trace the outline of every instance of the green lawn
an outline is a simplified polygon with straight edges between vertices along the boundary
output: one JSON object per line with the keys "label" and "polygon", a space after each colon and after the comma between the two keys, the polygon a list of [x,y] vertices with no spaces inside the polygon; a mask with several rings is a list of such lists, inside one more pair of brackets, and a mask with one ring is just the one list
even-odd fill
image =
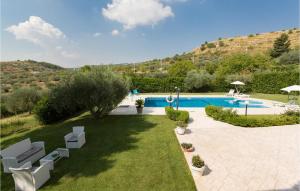
{"label": "green lawn", "polygon": [[[181,190],[187,191],[196,189],[191,175],[174,133],[175,123],[164,116],[109,116],[100,120],[96,120],[85,114],[76,118],[54,125],[29,129],[29,130],[6,136],[1,139],[1,148],[5,147],[20,140],[30,137],[34,141],[45,140],[47,153],[58,147],[64,147],[64,141],[63,136],[71,131],[72,126],[77,125],[84,125],[86,129],[86,134],[87,142],[83,148],[76,150],[71,150],[70,154],[70,158],[59,161],[55,166],[55,170],[51,172],[51,178],[41,190],[67,191],[72,190],[76,191],[81,190],[91,191],[94,190],[152,190],[156,191]],[[10,174],[1,174],[1,191],[13,190],[13,182]]]}
{"label": "green lawn", "polygon": [[[259,93],[258,93],[251,94],[251,97],[254,98],[262,99],[271,100],[277,101],[285,103],[289,101],[288,99],[288,95],[284,94],[265,94]],[[300,104],[300,100],[298,96],[298,104]]]}

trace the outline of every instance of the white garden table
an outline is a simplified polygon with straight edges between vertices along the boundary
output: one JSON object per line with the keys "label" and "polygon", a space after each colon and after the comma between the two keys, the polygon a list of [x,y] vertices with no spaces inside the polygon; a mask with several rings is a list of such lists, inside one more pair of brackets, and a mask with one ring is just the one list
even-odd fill
{"label": "white garden table", "polygon": [[68,158],[69,156],[69,149],[65,148],[58,148],[56,149],[41,159],[40,160],[40,165],[47,165],[49,169],[49,170],[53,170],[54,168],[54,163],[55,163],[61,159],[62,158]]}

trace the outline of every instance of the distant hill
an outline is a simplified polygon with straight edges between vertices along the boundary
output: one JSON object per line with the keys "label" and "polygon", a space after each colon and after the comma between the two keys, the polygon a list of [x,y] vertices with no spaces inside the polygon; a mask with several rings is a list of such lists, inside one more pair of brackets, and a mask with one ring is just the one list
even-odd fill
{"label": "distant hill", "polygon": [[292,49],[299,48],[299,40],[300,30],[296,28],[291,29],[273,32],[250,34],[246,36],[240,36],[228,38],[220,38],[214,41],[204,43],[198,47],[188,52],[186,52],[180,55],[176,54],[175,56],[161,59],[156,59],[138,63],[118,65],[112,66],[116,72],[122,72],[127,73],[129,72],[134,73],[134,69],[136,74],[148,74],[155,73],[159,72],[166,73],[169,66],[173,64],[177,60],[188,60],[192,61],[195,65],[202,65],[204,62],[217,60],[225,56],[234,54],[235,53],[242,53],[255,54],[257,53],[268,54],[268,52],[273,46],[274,40],[284,33],[288,34]]}
{"label": "distant hill", "polygon": [[[299,40],[300,30],[296,28],[292,29],[258,34],[250,34],[246,36],[241,36],[229,38],[220,38],[214,41],[204,43],[195,49],[185,53],[161,59],[156,59],[138,63],[133,63],[113,65],[109,65],[115,72],[128,74],[132,73],[141,74],[146,74],[167,73],[168,67],[170,66],[178,60],[190,60],[196,65],[202,66],[206,61],[213,61],[225,56],[237,53],[247,53],[251,54],[260,53],[266,53],[271,49],[276,38],[277,38],[283,33],[288,34],[292,49],[299,48]],[[1,92],[4,94],[12,92],[12,91],[21,87],[33,87],[41,90],[46,89],[56,84],[61,80],[63,76],[68,70],[56,65],[45,62],[38,62],[31,60],[27,60],[23,61],[0,62],[1,70]]]}
{"label": "distant hill", "polygon": [[39,89],[46,89],[52,86],[57,83],[60,79],[60,73],[64,71],[65,69],[59,66],[45,62],[38,62],[31,60],[27,60],[23,61],[18,61],[0,62],[1,72],[1,93],[7,93],[11,92],[15,89],[22,87],[31,87]]}
{"label": "distant hill", "polygon": [[192,52],[193,53],[198,56],[216,53],[220,54],[225,55],[231,54],[239,52],[250,53],[265,53],[274,46],[273,45],[276,38],[278,38],[281,34],[286,33],[289,35],[289,39],[291,43],[291,48],[299,47],[299,40],[300,30],[295,28],[293,29],[285,30],[273,32],[250,34],[247,36],[239,36],[231,38],[220,38],[215,41],[205,43],[194,49]]}

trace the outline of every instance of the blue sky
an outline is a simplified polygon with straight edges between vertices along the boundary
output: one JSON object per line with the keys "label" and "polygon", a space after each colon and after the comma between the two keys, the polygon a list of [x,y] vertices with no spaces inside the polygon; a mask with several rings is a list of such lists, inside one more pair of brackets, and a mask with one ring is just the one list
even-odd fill
{"label": "blue sky", "polygon": [[116,63],[136,62],[156,58],[162,58],[189,51],[206,41],[214,40],[220,37],[227,37],[272,31],[297,27],[299,22],[299,7],[298,0],[25,0],[1,0],[1,60],[32,59],[51,62],[66,67],[76,67],[89,64]]}

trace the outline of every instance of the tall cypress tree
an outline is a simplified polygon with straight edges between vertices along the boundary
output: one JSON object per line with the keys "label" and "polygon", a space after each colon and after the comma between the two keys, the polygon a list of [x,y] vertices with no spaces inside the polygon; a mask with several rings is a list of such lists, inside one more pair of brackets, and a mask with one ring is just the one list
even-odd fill
{"label": "tall cypress tree", "polygon": [[270,53],[271,57],[276,58],[280,56],[284,53],[289,51],[290,49],[289,50],[290,45],[290,41],[287,34],[283,33],[285,34],[283,34],[275,40],[273,47],[273,48]]}

